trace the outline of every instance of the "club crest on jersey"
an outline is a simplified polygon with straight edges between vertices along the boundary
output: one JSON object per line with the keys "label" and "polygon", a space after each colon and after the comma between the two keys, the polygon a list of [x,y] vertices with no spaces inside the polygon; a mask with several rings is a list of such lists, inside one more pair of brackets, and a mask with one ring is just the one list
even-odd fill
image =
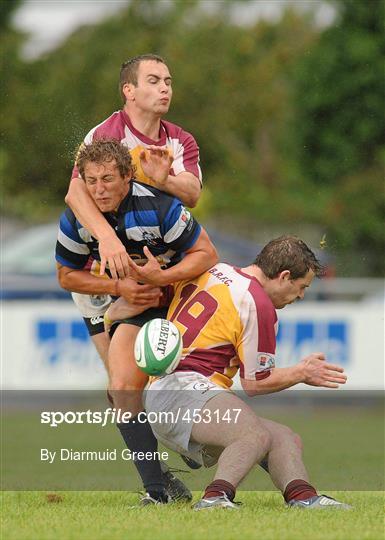
{"label": "club crest on jersey", "polygon": [[90,295],[90,302],[92,306],[97,307],[103,306],[106,302],[111,301],[111,297],[110,297],[107,295]]}
{"label": "club crest on jersey", "polygon": [[181,225],[185,226],[187,231],[190,231],[193,225],[193,220],[190,212],[185,208],[184,207],[180,216],[179,221],[182,222]]}
{"label": "club crest on jersey", "polygon": [[156,246],[159,240],[159,239],[156,235],[152,233],[147,231],[143,231],[143,240],[148,244],[154,246]]}
{"label": "club crest on jersey", "polygon": [[258,353],[257,358],[257,360],[260,366],[267,369],[274,368],[275,366],[275,357],[267,353]]}
{"label": "club crest on jersey", "polygon": [[191,216],[190,212],[185,208],[184,208],[181,215],[181,219],[186,223],[190,220]]}

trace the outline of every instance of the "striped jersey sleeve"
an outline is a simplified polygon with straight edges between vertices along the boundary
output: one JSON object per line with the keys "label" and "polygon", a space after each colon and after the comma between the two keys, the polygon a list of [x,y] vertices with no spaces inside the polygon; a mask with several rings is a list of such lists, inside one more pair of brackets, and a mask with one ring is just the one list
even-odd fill
{"label": "striped jersey sleeve", "polygon": [[273,305],[266,295],[262,288],[255,281],[251,280],[249,287],[244,296],[238,311],[240,316],[241,324],[241,331],[237,338],[236,348],[240,359],[240,377],[249,380],[260,380],[268,377],[275,366],[276,334],[277,328],[277,319],[276,312]]}
{"label": "striped jersey sleeve", "polygon": [[172,149],[174,159],[170,173],[175,176],[182,172],[186,171],[191,173],[198,178],[202,185],[202,174],[200,166],[199,148],[196,141],[192,135],[176,125],[166,121],[161,121],[167,131],[168,143]]}
{"label": "striped jersey sleeve", "polygon": [[201,227],[199,224],[191,214],[183,205],[179,199],[173,198],[170,206],[164,218],[161,223],[161,232],[164,242],[168,248],[176,252],[184,252],[190,249],[196,242],[201,232]]}
{"label": "striped jersey sleeve", "polygon": [[71,210],[68,209],[61,215],[60,220],[57,240],[55,254],[56,261],[60,264],[67,267],[75,269],[82,269],[86,264],[90,255],[90,251],[88,246],[84,240],[80,237],[75,216]]}

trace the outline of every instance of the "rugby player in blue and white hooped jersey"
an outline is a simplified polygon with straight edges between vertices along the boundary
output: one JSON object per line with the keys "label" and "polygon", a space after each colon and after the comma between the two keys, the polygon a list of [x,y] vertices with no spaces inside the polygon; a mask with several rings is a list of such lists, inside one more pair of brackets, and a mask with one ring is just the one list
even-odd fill
{"label": "rugby player in blue and white hooped jersey", "polygon": [[[123,104],[123,109],[114,113],[89,131],[84,140],[85,145],[102,138],[117,139],[129,150],[136,170],[135,175],[137,180],[154,186],[162,191],[179,198],[186,206],[193,208],[197,203],[201,190],[202,176],[199,164],[199,148],[193,136],[179,126],[163,120],[164,115],[168,112],[172,97],[172,78],[167,65],[160,56],[152,54],[143,54],[130,59],[123,63],[120,71],[119,88]],[[114,229],[105,219],[93,202],[79,174],[78,168],[75,164],[66,200],[67,205],[72,209],[79,220],[99,241],[100,265],[93,264],[93,272],[103,272],[106,263],[113,277],[124,277],[128,275],[129,266],[125,248],[115,233]],[[109,305],[110,297],[90,296],[73,293],[73,299],[83,316],[93,342],[101,358],[106,362],[108,345],[103,326],[103,315]],[[166,150],[170,156],[170,165],[163,175],[153,173],[148,165],[148,155],[161,149]]]}
{"label": "rugby player in blue and white hooped jersey", "polygon": [[[176,281],[192,278],[199,275],[217,262],[216,250],[205,232],[179,200],[155,188],[132,180],[133,171],[130,154],[120,142],[112,140],[98,140],[80,149],[77,164],[90,196],[116,233],[126,250],[133,278],[111,279],[90,273],[87,264],[90,257],[100,261],[99,243],[76,218],[69,208],[61,216],[56,252],[59,282],[64,289],[85,294],[106,294],[128,298],[131,303],[133,295],[138,297],[135,308],[135,314],[139,304],[143,313],[121,321],[117,326],[111,340],[108,357],[109,391],[116,408],[130,412],[134,418],[143,410],[141,395],[148,378],[136,365],[133,352],[135,338],[141,325],[155,317],[165,317],[167,310],[161,307],[162,288]],[[132,452],[150,453],[151,458],[135,462],[148,496],[152,502],[169,502],[158,458],[153,457],[158,445],[150,427],[141,414],[141,420],[118,425],[127,446]],[[153,168],[160,172],[169,168],[171,159],[168,153],[160,149],[148,157]]]}

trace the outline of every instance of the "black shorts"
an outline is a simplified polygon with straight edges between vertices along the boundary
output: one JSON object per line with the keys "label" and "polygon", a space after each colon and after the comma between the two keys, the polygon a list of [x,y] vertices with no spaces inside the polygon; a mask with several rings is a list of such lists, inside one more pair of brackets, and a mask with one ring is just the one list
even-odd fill
{"label": "black shorts", "polygon": [[167,318],[168,307],[163,307],[161,308],[151,308],[136,316],[129,318],[116,321],[112,324],[109,334],[111,338],[112,337],[117,327],[121,324],[128,324],[136,326],[141,327],[147,322],[153,319],[158,318]]}
{"label": "black shorts", "polygon": [[91,317],[89,318],[83,317],[83,319],[87,327],[88,332],[90,336],[93,336],[104,332],[104,317],[102,316],[94,316],[96,317]]}

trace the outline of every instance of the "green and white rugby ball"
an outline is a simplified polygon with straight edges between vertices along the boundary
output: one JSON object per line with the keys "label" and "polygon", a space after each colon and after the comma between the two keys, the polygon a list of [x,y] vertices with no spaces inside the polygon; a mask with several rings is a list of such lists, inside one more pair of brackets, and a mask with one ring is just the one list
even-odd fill
{"label": "green and white rugby ball", "polygon": [[139,332],[136,338],[134,352],[137,366],[143,371],[149,375],[155,376],[172,373],[175,369],[180,361],[182,350],[182,339],[178,329],[173,323],[165,319],[157,318],[146,323]]}

